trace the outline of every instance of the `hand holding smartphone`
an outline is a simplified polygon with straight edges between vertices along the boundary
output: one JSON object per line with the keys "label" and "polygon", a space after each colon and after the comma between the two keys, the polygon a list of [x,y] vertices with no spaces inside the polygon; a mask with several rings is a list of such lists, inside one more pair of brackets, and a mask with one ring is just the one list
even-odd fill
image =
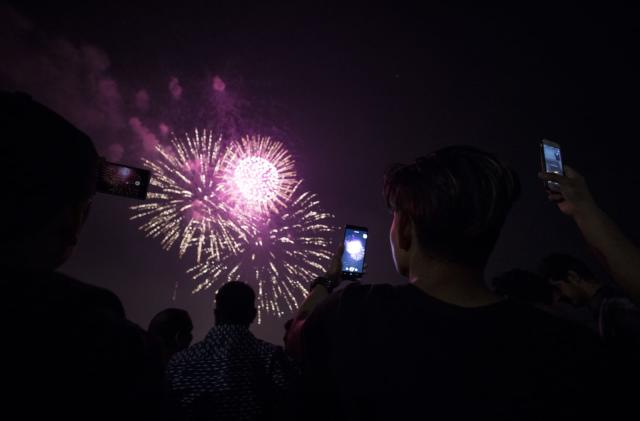
{"label": "hand holding smartphone", "polygon": [[[564,170],[560,145],[547,139],[543,139],[540,144],[541,168],[544,173],[552,173],[564,176]],[[553,191],[559,191],[560,189],[557,182],[549,181],[545,181],[544,184],[547,189]]]}
{"label": "hand holding smartphone", "polygon": [[100,162],[99,174],[97,184],[97,191],[104,193],[132,198],[145,200],[146,198],[151,176],[150,171],[144,169],[132,167],[105,161]]}
{"label": "hand holding smartphone", "polygon": [[342,276],[346,279],[354,279],[362,277],[364,273],[365,258],[366,252],[366,245],[368,237],[368,228],[352,225],[345,225],[343,245],[344,243],[344,251],[342,257]]}

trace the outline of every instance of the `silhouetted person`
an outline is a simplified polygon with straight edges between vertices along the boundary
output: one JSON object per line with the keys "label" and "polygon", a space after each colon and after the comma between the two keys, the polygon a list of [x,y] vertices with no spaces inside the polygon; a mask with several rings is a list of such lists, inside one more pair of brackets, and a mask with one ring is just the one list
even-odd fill
{"label": "silhouetted person", "polygon": [[285,419],[291,416],[291,406],[296,403],[292,396],[297,375],[292,363],[285,354],[282,348],[255,338],[249,329],[256,316],[255,293],[251,287],[241,282],[228,282],[216,293],[215,327],[211,329],[204,340],[177,354],[170,361],[167,370],[167,377],[172,396],[177,400],[185,419],[210,420],[256,420]]}
{"label": "silhouetted person", "polygon": [[612,279],[636,304],[640,304],[640,248],[630,240],[598,205],[590,192],[584,177],[571,167],[564,165],[564,176],[551,173],[542,173],[538,176],[543,180],[557,183],[559,190],[555,191],[549,190],[548,194],[549,200],[557,204],[558,209],[564,214],[571,217],[597,258],[610,275]]}
{"label": "silhouetted person", "polygon": [[188,312],[182,309],[168,308],[155,315],[151,321],[148,328],[148,332],[161,342],[163,353],[163,359],[166,364],[173,355],[189,347],[193,339],[192,331],[193,329],[193,324]]}
{"label": "silhouetted person", "polygon": [[[564,175],[545,173],[538,174],[542,180],[555,182],[558,186],[557,190],[548,190],[548,197],[551,202],[555,203],[560,211],[573,220],[596,259],[608,273],[613,284],[605,285],[594,277],[585,264],[574,259],[570,264],[567,256],[561,258],[555,257],[543,265],[543,275],[547,280],[552,279],[559,294],[567,301],[578,307],[587,308],[591,310],[581,322],[592,327],[604,341],[614,360],[621,366],[616,372],[622,373],[625,378],[637,378],[640,373],[638,366],[638,305],[640,305],[640,248],[630,240],[598,204],[591,193],[584,177],[570,166],[564,165]],[[636,397],[632,395],[624,399],[634,403]]]}
{"label": "silhouetted person", "polygon": [[640,308],[633,302],[610,285],[598,279],[585,263],[571,255],[557,253],[549,255],[542,260],[540,267],[541,276],[555,289],[557,297],[577,307],[587,307],[593,319],[592,325],[603,340],[610,342],[616,342],[621,345],[638,347],[640,343]]}
{"label": "silhouetted person", "polygon": [[160,363],[149,356],[149,344],[141,329],[126,320],[123,307],[116,295],[107,290],[77,281],[55,271],[71,254],[88,213],[95,190],[99,159],[91,140],[63,118],[23,94],[0,92],[0,172],[2,203],[0,234],[0,329],[11,344],[3,344],[0,350],[0,405],[4,414],[19,419],[146,419],[154,416],[162,383]]}
{"label": "silhouetted person", "polygon": [[[336,293],[330,294],[341,281],[341,249],[335,256],[325,276],[314,281],[310,292],[287,336],[287,347],[302,363],[306,410],[303,416],[310,419],[389,420],[420,419],[474,420],[575,419],[588,410],[593,416],[600,401],[590,398],[599,375],[596,341],[594,337],[532,307],[508,300],[490,291],[485,285],[483,271],[519,189],[516,175],[490,154],[471,147],[458,146],[441,149],[407,165],[397,165],[387,172],[384,185],[385,198],[393,214],[390,232],[392,255],[398,272],[410,280],[406,285],[360,285],[354,282]],[[586,366],[592,370],[587,373],[581,369]]]}

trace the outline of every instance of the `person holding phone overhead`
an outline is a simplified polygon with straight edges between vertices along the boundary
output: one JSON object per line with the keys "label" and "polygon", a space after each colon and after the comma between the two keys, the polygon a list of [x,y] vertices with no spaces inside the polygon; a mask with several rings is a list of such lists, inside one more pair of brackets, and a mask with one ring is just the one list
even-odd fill
{"label": "person holding phone overhead", "polygon": [[[307,299],[301,307],[287,336],[287,349],[300,361],[303,372],[305,416],[314,419],[376,420],[381,419],[574,419],[584,412],[596,413],[601,400],[588,398],[600,376],[597,342],[589,333],[552,318],[539,310],[511,302],[495,294],[484,285],[484,269],[508,214],[519,193],[519,182],[516,174],[491,154],[469,146],[453,146],[438,150],[411,163],[394,165],[385,175],[384,197],[393,215],[390,230],[391,252],[397,271],[410,281],[403,285],[361,285],[355,282],[332,293],[344,279],[342,269],[344,245],[338,250],[324,276],[314,281]],[[580,369],[586,365],[594,368],[587,374]]]}
{"label": "person holding phone overhead", "polygon": [[557,204],[559,210],[564,214],[571,217],[596,256],[609,272],[616,283],[634,300],[636,304],[640,304],[640,248],[631,241],[598,205],[589,190],[586,180],[578,171],[567,165],[563,165],[563,173],[559,174],[544,168],[538,177],[546,183],[554,183],[555,189],[548,189],[548,197],[550,201]]}
{"label": "person holding phone overhead", "polygon": [[[577,307],[586,307],[592,310],[594,326],[599,336],[607,343],[618,347],[620,351],[636,352],[640,345],[640,249],[626,237],[620,229],[598,205],[590,192],[585,178],[574,169],[561,163],[562,171],[558,172],[544,165],[539,176],[544,182],[555,187],[547,189],[549,200],[557,205],[562,213],[572,218],[596,257],[609,273],[615,284],[625,292],[628,297],[621,294],[618,290],[595,276],[584,263],[571,256],[555,253],[548,256],[541,262],[540,270],[545,280],[557,290],[557,295]],[[543,149],[549,141],[544,140],[542,144]],[[554,144],[559,154],[560,148],[559,144]]]}

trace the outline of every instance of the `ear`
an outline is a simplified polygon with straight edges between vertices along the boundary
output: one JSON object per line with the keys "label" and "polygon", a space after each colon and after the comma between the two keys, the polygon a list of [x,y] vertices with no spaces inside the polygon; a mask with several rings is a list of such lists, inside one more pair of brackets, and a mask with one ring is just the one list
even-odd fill
{"label": "ear", "polygon": [[406,213],[402,212],[398,212],[398,225],[397,229],[398,237],[398,244],[401,250],[409,250],[411,247],[413,239],[413,222]]}
{"label": "ear", "polygon": [[570,283],[576,285],[574,284],[582,283],[583,281],[582,277],[576,272],[573,270],[568,270],[567,273],[567,281]]}

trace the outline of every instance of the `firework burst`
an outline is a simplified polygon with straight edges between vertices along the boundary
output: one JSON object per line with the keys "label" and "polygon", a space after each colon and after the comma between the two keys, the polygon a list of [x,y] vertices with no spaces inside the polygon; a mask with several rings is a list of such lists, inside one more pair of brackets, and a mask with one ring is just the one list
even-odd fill
{"label": "firework burst", "polygon": [[249,218],[260,219],[271,213],[276,213],[287,206],[297,181],[293,158],[281,142],[257,135],[244,137],[239,141],[230,144],[225,154],[224,161],[225,182],[221,189],[226,196],[227,203],[234,207],[234,211]]}
{"label": "firework burst", "polygon": [[151,190],[148,195],[148,203],[131,207],[136,213],[131,219],[147,219],[140,227],[149,237],[160,238],[163,249],[170,250],[177,242],[180,258],[184,255],[190,247],[195,246],[198,263],[203,254],[215,259],[222,259],[225,255],[237,253],[242,245],[247,239],[247,229],[229,209],[221,191],[224,176],[223,163],[224,154],[221,139],[214,139],[211,132],[203,131],[201,134],[196,130],[193,136],[187,134],[182,138],[174,137],[169,147],[156,146],[157,160],[143,159],[144,164],[152,171]]}
{"label": "firework burst", "polygon": [[211,257],[206,261],[196,265],[188,271],[198,283],[194,293],[213,287],[217,289],[227,281],[241,281],[253,284],[258,290],[258,319],[260,323],[262,313],[267,312],[281,317],[284,313],[284,307],[293,312],[307,292],[305,284],[322,272],[331,258],[330,237],[334,229],[332,225],[333,215],[320,211],[317,195],[300,191],[300,181],[292,187],[289,205],[282,212],[269,215],[253,226],[251,236],[240,247],[238,254],[221,260]]}

